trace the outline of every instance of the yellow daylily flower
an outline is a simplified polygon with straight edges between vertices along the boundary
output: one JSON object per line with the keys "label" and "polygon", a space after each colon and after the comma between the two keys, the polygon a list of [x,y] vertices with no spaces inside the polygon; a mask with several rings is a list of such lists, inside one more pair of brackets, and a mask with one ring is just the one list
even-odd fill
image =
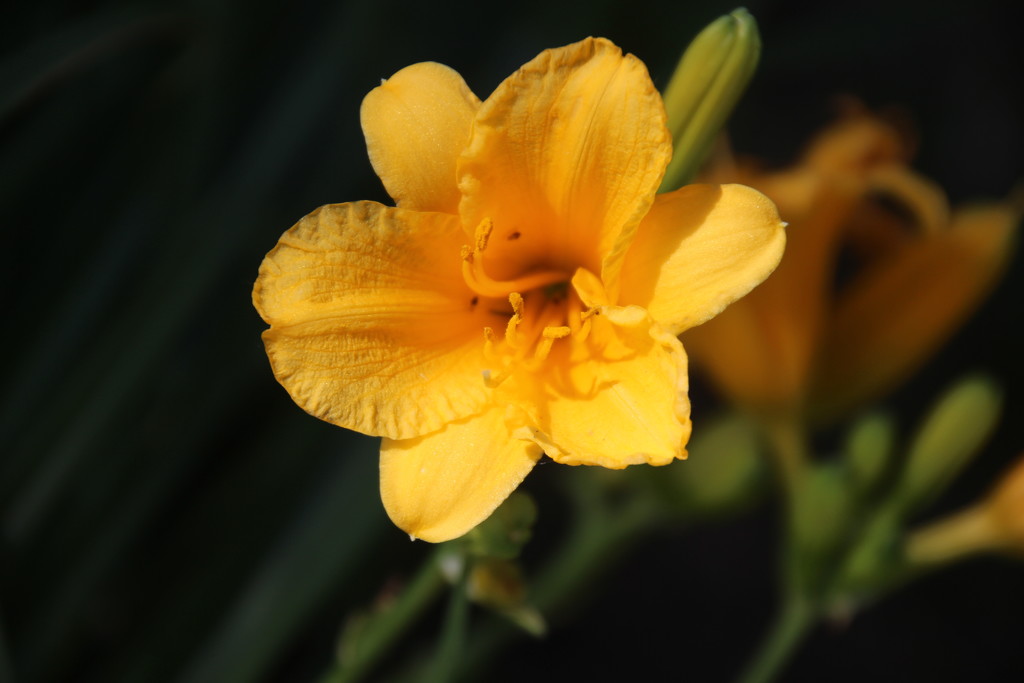
{"label": "yellow daylily flower", "polygon": [[[827,422],[846,414],[896,386],[927,359],[981,301],[1006,265],[1020,212],[1008,204],[977,206],[951,212],[942,190],[907,167],[911,151],[897,131],[879,118],[857,110],[816,138],[797,167],[770,174],[750,166],[719,165],[709,173],[713,179],[743,182],[766,192],[788,222],[789,245],[778,269],[765,284],[710,323],[688,333],[683,341],[726,396],[757,412],[796,414]],[[841,249],[848,249],[857,267],[851,277],[836,291],[835,275]]]}
{"label": "yellow daylily flower", "polygon": [[642,62],[603,39],[591,39],[543,52],[503,82],[485,102],[477,99],[455,71],[437,63],[420,63],[401,70],[367,95],[360,112],[371,163],[398,207],[362,202],[324,206],[297,222],[265,258],[253,291],[254,305],[269,325],[263,337],[275,376],[302,408],[333,424],[383,438],[380,467],[382,500],[393,522],[414,537],[437,542],[460,536],[487,517],[523,479],[544,452],[557,462],[621,468],[638,462],[662,465],[683,457],[690,430],[686,356],[676,334],[709,318],[764,279],[780,259],[785,237],[775,206],[760,193],[738,185],[698,185],[654,196],[672,152],[663,104]]}

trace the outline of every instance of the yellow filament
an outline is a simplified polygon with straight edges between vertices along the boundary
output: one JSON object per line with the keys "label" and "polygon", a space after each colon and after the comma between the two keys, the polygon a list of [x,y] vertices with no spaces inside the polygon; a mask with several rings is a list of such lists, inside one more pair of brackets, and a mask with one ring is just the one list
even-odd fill
{"label": "yellow filament", "polygon": [[575,336],[578,341],[582,342],[588,337],[592,327],[591,318],[598,313],[598,308],[591,308],[580,313],[581,325],[579,333]]}
{"label": "yellow filament", "polygon": [[539,361],[546,359],[551,350],[555,340],[565,338],[571,334],[570,328],[565,326],[557,327],[545,327],[542,333],[542,337],[535,349],[534,358]]}
{"label": "yellow filament", "polygon": [[582,304],[576,291],[570,291],[567,307],[567,322],[574,336],[580,332],[582,325]]}
{"label": "yellow filament", "polygon": [[518,348],[519,339],[517,334],[519,326],[523,321],[524,299],[518,292],[512,292],[508,297],[513,309],[513,314],[510,318],[506,327],[505,337],[508,344],[514,348]]}
{"label": "yellow filament", "polygon": [[484,346],[484,356],[487,361],[494,362],[498,357],[498,356],[495,350],[494,335],[494,329],[488,326],[484,328],[485,345]]}

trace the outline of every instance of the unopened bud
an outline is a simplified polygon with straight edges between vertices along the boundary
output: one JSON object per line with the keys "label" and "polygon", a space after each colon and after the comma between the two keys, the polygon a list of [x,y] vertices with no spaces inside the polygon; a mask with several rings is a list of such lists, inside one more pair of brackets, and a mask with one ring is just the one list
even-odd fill
{"label": "unopened bud", "polygon": [[865,495],[874,490],[886,471],[893,449],[895,437],[895,430],[892,419],[885,415],[874,413],[857,421],[847,435],[844,447],[845,462],[849,471],[855,492],[859,495]]}
{"label": "unopened bud", "polygon": [[1000,411],[1001,394],[989,379],[982,377],[971,377],[960,382],[945,394],[931,411],[912,442],[899,493],[905,509],[909,510],[920,507],[941,493],[978,451],[994,427]]}
{"label": "unopened bud", "polygon": [[692,180],[709,152],[716,136],[733,110],[754,72],[760,55],[761,43],[755,19],[741,7],[709,24],[690,44],[681,57],[663,96],[668,118],[668,126],[673,139],[673,157],[662,182],[660,192],[672,191]]}

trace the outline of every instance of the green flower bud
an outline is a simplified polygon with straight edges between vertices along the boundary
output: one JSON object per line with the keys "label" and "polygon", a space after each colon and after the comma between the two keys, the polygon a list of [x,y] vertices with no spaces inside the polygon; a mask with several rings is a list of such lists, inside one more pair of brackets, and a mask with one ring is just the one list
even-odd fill
{"label": "green flower bud", "polygon": [[795,494],[793,504],[793,533],[795,546],[813,555],[826,554],[838,545],[845,535],[850,523],[852,504],[847,478],[842,470],[833,464],[822,464],[809,469]]}
{"label": "green flower bud", "polygon": [[857,421],[847,434],[844,446],[845,464],[850,475],[855,492],[862,497],[875,489],[884,475],[893,452],[895,437],[895,429],[892,418],[887,415],[873,413]]}
{"label": "green flower bud", "polygon": [[904,508],[908,510],[921,507],[943,491],[980,448],[995,426],[1000,412],[1001,394],[992,381],[984,377],[969,377],[953,387],[940,399],[919,429],[912,443],[898,493]]}
{"label": "green flower bud", "polygon": [[690,442],[688,459],[673,466],[674,484],[684,506],[701,512],[718,513],[737,507],[751,498],[765,469],[758,432],[754,424],[742,416],[732,415],[703,423]]}
{"label": "green flower bud", "polygon": [[804,471],[790,501],[790,521],[791,551],[787,559],[786,581],[806,596],[818,595],[824,589],[828,575],[840,549],[844,547],[854,520],[853,499],[846,472],[834,462],[811,466]]}
{"label": "green flower bud", "polygon": [[755,70],[760,54],[761,43],[755,20],[745,9],[740,8],[710,24],[695,38],[682,55],[663,96],[668,116],[668,126],[673,138],[673,157],[664,177],[659,193],[674,190],[691,181],[701,166],[717,135],[744,91]]}

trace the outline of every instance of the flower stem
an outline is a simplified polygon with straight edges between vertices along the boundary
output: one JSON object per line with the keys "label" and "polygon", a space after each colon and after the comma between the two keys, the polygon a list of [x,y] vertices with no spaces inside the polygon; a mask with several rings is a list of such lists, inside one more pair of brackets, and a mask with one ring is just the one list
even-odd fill
{"label": "flower stem", "polygon": [[762,424],[778,468],[781,480],[790,499],[799,486],[803,474],[806,469],[808,459],[806,435],[803,426],[798,419],[787,417],[762,419]]}
{"label": "flower stem", "polygon": [[356,638],[352,648],[348,652],[343,646],[339,663],[321,679],[321,683],[350,683],[359,679],[366,674],[425,610],[443,589],[446,585],[440,566],[443,553],[449,550],[442,545],[426,559],[417,574],[392,607],[377,615],[372,616],[361,634]]}
{"label": "flower stem", "polygon": [[777,676],[814,624],[816,612],[812,604],[801,597],[790,597],[785,602],[771,630],[756,655],[739,678],[739,683],[767,683]]}
{"label": "flower stem", "polygon": [[[610,509],[591,479],[580,476],[573,480],[570,498],[574,508],[574,522],[558,552],[530,583],[529,601],[546,617],[556,622],[564,619],[596,580],[615,565],[615,560],[652,530],[658,523],[666,519],[666,511],[649,496],[638,496]],[[487,663],[512,641],[523,636],[523,631],[500,619],[493,619],[475,628],[464,658],[459,664],[458,681],[483,680],[483,671]]]}
{"label": "flower stem", "polygon": [[786,502],[785,516],[786,544],[790,547],[784,572],[785,598],[774,624],[756,654],[738,680],[742,683],[767,683],[777,675],[813,624],[817,613],[815,607],[805,596],[803,578],[792,572],[792,546],[794,542],[798,497],[804,484],[809,460],[806,433],[800,420],[787,416],[762,419],[762,424],[776,462]]}
{"label": "flower stem", "polygon": [[468,567],[464,566],[456,584],[452,587],[443,627],[433,662],[429,668],[424,683],[445,683],[452,679],[464,651],[469,613],[469,603],[466,582]]}

